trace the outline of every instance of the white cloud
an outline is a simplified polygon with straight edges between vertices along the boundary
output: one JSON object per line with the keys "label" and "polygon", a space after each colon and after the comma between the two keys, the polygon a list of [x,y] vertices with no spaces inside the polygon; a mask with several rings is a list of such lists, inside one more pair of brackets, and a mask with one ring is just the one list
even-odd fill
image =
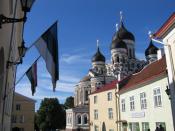
{"label": "white cloud", "polygon": [[62,61],[68,64],[79,63],[86,63],[90,61],[90,59],[86,56],[76,54],[72,55],[68,54],[63,54],[61,57],[61,61]]}

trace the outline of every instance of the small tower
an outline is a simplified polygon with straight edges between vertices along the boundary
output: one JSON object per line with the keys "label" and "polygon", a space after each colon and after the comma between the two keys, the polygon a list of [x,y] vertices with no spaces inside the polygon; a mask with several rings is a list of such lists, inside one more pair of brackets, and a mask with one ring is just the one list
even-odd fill
{"label": "small tower", "polygon": [[148,63],[150,63],[156,60],[157,60],[157,54],[158,48],[153,44],[152,40],[151,40],[149,45],[147,49],[145,51],[145,55]]}
{"label": "small tower", "polygon": [[135,39],[134,35],[125,28],[123,20],[123,14],[124,13],[120,12],[120,26],[117,32],[115,33],[119,35],[117,36],[125,42],[127,46],[128,58],[131,59],[135,59]]}
{"label": "small tower", "polygon": [[97,40],[97,51],[92,58],[92,69],[90,69],[89,74],[92,78],[91,79],[91,84],[92,92],[96,90],[98,88],[105,84],[106,68],[105,63],[105,59],[104,55],[100,52],[99,44],[99,40]]}

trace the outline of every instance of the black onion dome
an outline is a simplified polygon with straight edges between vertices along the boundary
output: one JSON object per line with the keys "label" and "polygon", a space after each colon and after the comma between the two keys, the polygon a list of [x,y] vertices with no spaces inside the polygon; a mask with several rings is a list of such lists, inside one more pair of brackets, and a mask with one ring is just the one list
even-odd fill
{"label": "black onion dome", "polygon": [[148,47],[145,51],[145,56],[147,56],[153,54],[157,54],[157,51],[158,49],[152,42],[151,40],[150,43]]}
{"label": "black onion dome", "polygon": [[131,40],[135,41],[135,39],[134,35],[125,28],[123,22],[121,22],[121,25],[118,31],[118,36],[120,39],[124,39]]}
{"label": "black onion dome", "polygon": [[95,62],[100,61],[105,62],[105,58],[101,52],[100,51],[99,46],[97,50],[97,51],[93,57],[92,58],[92,62]]}
{"label": "black onion dome", "polygon": [[112,40],[111,49],[111,50],[114,49],[119,48],[123,48],[127,49],[127,46],[125,42],[121,39],[117,37],[116,38]]}

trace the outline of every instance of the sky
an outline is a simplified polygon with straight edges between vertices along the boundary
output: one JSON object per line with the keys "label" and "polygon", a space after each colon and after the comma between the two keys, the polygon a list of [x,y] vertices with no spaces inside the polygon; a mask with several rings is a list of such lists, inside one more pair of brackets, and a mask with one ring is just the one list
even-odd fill
{"label": "sky", "polygon": [[[58,33],[59,55],[59,73],[60,79],[57,83],[56,93],[52,91],[51,77],[47,71],[44,60],[42,58],[38,60],[38,85],[34,96],[31,95],[30,83],[26,76],[16,85],[16,92],[20,93],[26,96],[36,100],[36,110],[38,109],[42,99],[46,97],[55,97],[59,99],[60,103],[64,103],[66,98],[74,95],[74,87],[88,72],[91,67],[91,58],[95,53],[97,48],[96,45],[96,40],[99,39],[100,49],[106,58],[107,62],[110,62],[110,46],[113,34],[115,33],[116,29],[115,25],[120,22],[120,17],[119,12],[122,11],[124,24],[127,29],[134,34],[135,38],[136,57],[140,59],[145,59],[144,52],[147,47],[148,47],[149,43],[148,31],[156,32],[169,17],[173,13],[175,5],[175,1],[171,0],[36,0],[31,10],[27,15],[27,21],[24,28],[24,39],[28,48],[31,45],[56,21],[58,21]],[[32,47],[26,54],[23,60],[23,64],[18,66],[16,80],[20,78],[32,64],[36,60],[39,55],[35,47]],[[158,47],[162,47],[160,45],[155,43]]]}

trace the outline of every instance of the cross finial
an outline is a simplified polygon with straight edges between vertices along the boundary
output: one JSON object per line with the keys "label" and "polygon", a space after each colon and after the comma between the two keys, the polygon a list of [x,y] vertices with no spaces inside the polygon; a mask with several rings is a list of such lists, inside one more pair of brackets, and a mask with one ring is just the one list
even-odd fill
{"label": "cross finial", "polygon": [[118,23],[116,23],[116,33],[118,30]]}
{"label": "cross finial", "polygon": [[99,48],[99,40],[97,38],[97,48]]}
{"label": "cross finial", "polygon": [[124,12],[120,11],[120,22],[124,21],[123,20],[123,13]]}
{"label": "cross finial", "polygon": [[152,32],[150,31],[148,31],[149,38],[151,39],[153,36]]}

